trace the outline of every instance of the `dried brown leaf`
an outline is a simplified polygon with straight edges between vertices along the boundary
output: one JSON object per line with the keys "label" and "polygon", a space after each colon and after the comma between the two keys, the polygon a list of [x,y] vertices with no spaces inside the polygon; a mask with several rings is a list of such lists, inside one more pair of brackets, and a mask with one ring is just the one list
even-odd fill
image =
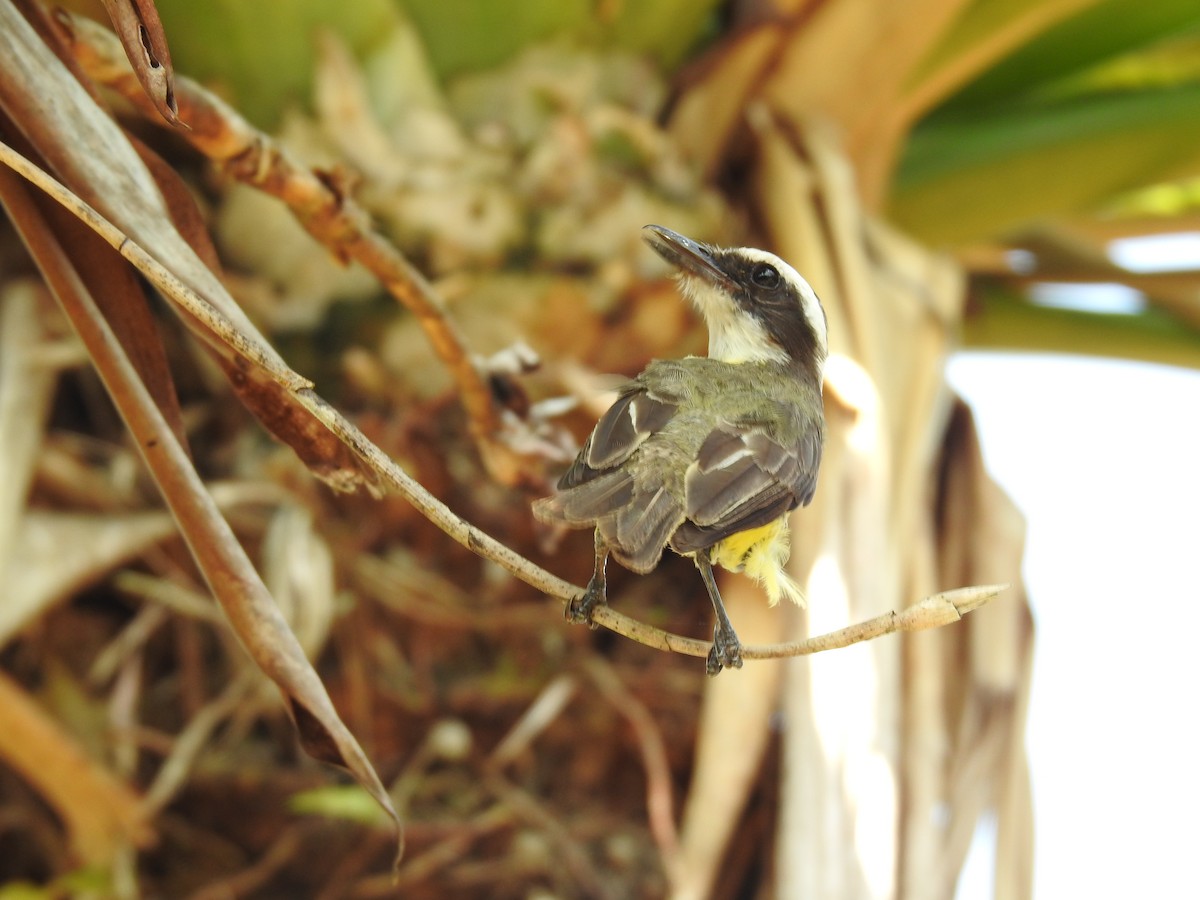
{"label": "dried brown leaf", "polygon": [[173,71],[168,43],[153,0],[102,0],[136,76],[155,107],[169,123],[179,124],[178,111],[174,94]]}
{"label": "dried brown leaf", "polygon": [[352,492],[363,486],[375,496],[382,494],[381,481],[378,473],[366,464],[333,432],[316,418],[296,394],[256,367],[241,360],[216,356],[232,388],[242,403],[268,431],[290,447],[311,471],[332,488],[342,492]]}
{"label": "dried brown leaf", "polygon": [[299,387],[308,383],[291,371],[230,296],[214,273],[172,225],[168,209],[151,173],[121,129],[43,42],[27,21],[7,3],[0,3],[0,104],[58,178],[110,227],[89,220],[89,226],[118,248],[130,237],[187,290],[170,290],[157,284],[204,338],[223,354],[246,356],[286,386]]}
{"label": "dried brown leaf", "polygon": [[99,515],[46,512],[31,510],[25,513],[12,552],[5,582],[6,600],[0,606],[0,646],[6,644],[16,633],[45,612],[48,607],[67,598],[84,586],[95,583],[121,564],[136,557],[150,546],[176,534],[175,524],[167,513],[107,514]]}
{"label": "dried brown leaf", "polygon": [[187,450],[188,445],[183,418],[173,378],[156,320],[136,271],[111,246],[58,204],[44,197],[37,197],[36,201],[63,246],[70,247],[72,264],[108,320],[143,382],[147,387],[181,445]]}
{"label": "dried brown leaf", "polygon": [[[51,149],[49,159],[83,185],[77,196],[92,200],[93,209],[80,208],[77,200],[61,193],[56,197],[108,242],[138,266],[170,301],[174,301],[186,324],[198,332],[219,355],[240,397],[276,436],[293,447],[306,463],[339,490],[352,490],[363,483],[374,485],[374,480],[342,446],[306,414],[291,392],[309,383],[290,369],[254,328],[206,264],[216,257],[184,185],[152,154],[129,141],[12,10],[0,6],[0,15],[14,15],[13,34],[0,34],[0,41],[8,41],[21,65],[11,62],[18,84],[0,90],[0,103],[27,117],[34,116],[36,127],[29,130]],[[52,114],[41,120],[29,97],[35,76],[46,82],[45,89],[66,95],[47,105]],[[136,223],[132,233],[121,222]]]}
{"label": "dried brown leaf", "polygon": [[0,168],[0,196],[24,242],[84,344],[158,486],[194,558],[240,641],[261,670],[277,684],[287,701],[306,751],[318,758],[347,768],[396,823],[398,844],[401,838],[400,821],[383,786],[362,750],[338,716],[326,691],[281,613],[133,367],[112,330],[14,173]]}

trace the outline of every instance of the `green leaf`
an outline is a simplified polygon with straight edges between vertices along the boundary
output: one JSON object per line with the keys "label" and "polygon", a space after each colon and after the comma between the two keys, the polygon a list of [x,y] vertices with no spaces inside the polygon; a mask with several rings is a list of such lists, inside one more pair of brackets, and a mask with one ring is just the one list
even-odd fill
{"label": "green leaf", "polygon": [[590,20],[592,4],[589,0],[416,0],[404,0],[403,4],[425,42],[435,70],[442,77],[492,67],[504,62],[530,43],[560,35],[580,32]]}
{"label": "green leaf", "polygon": [[[1105,60],[1145,47],[1161,40],[1196,32],[1200,27],[1200,4],[1193,0],[1103,0],[1033,38],[947,100],[942,109],[953,112],[1004,102],[1085,70]],[[1044,0],[982,0],[973,4],[927,63],[932,67],[942,55],[959,51],[963,43],[982,40],[999,19],[1011,18],[1015,11]]]}
{"label": "green leaf", "polygon": [[167,34],[176,71],[215,87],[257,126],[270,129],[288,104],[308,104],[315,58],[315,35],[323,28],[338,34],[357,55],[364,52],[396,23],[396,11],[389,0],[356,0],[352,4],[333,0],[211,0],[202,4],[190,0],[157,0],[156,5]]}
{"label": "green leaf", "polygon": [[681,64],[706,36],[719,34],[719,25],[714,14],[720,0],[639,0],[618,5],[617,18],[606,26],[607,39],[621,49],[650,56],[669,71]]}
{"label": "green leaf", "polygon": [[85,867],[68,872],[46,884],[41,885],[25,881],[11,881],[0,885],[0,900],[59,900],[63,897],[106,897],[114,895],[112,874],[104,869],[93,867]]}
{"label": "green leaf", "polygon": [[910,140],[897,175],[890,204],[892,219],[916,235],[933,244],[959,243],[1007,234],[1036,219],[1092,210],[1117,194],[1167,180],[1200,174],[1200,83],[1182,86],[1069,98],[1045,103],[1029,102],[992,113],[963,113],[921,125]]}
{"label": "green leaf", "polygon": [[337,785],[317,788],[296,793],[290,798],[289,807],[293,812],[351,821],[373,825],[384,825],[388,820],[370,795],[358,785]]}
{"label": "green leaf", "polygon": [[1164,181],[1115,198],[1104,210],[1103,214],[1116,218],[1169,218],[1194,214],[1200,211],[1200,177],[1175,181]]}
{"label": "green leaf", "polygon": [[402,0],[427,46],[436,71],[443,77],[487,69],[503,63],[531,44],[561,36],[588,45],[604,44],[649,56],[668,69],[676,67],[708,32],[716,30],[713,13],[719,0],[645,0],[601,5],[588,0]]}
{"label": "green leaf", "polygon": [[1082,354],[1161,363],[1200,369],[1200,333],[1165,312],[1152,308],[1137,315],[1111,315],[1039,306],[1027,302],[1017,291],[1002,285],[988,285],[975,291],[977,310],[964,321],[963,346],[973,349],[1017,350]]}
{"label": "green leaf", "polygon": [[54,900],[62,895],[55,887],[41,886],[28,882],[8,882],[0,886],[0,900]]}

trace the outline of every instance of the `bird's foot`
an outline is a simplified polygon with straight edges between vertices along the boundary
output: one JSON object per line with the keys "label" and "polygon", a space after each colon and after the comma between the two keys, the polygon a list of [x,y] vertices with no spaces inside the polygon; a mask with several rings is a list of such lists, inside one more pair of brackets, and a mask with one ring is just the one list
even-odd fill
{"label": "bird's foot", "polygon": [[714,628],[713,645],[709,652],[706,663],[706,671],[709,676],[714,676],[718,674],[725,668],[741,668],[743,664],[740,641],[735,632],[730,628],[722,628],[719,624]]}
{"label": "bird's foot", "polygon": [[564,611],[565,619],[574,624],[585,624],[594,629],[598,627],[592,620],[593,613],[598,606],[606,605],[606,586],[603,580],[592,577],[583,596],[569,601]]}

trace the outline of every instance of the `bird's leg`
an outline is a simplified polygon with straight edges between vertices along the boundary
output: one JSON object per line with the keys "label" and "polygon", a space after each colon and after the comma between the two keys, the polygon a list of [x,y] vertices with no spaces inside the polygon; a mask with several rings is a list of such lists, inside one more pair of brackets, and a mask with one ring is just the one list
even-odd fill
{"label": "bird's leg", "polygon": [[743,664],[740,641],[733,628],[714,579],[711,563],[705,552],[701,551],[694,556],[694,560],[703,580],[713,605],[716,617],[716,623],[714,627],[713,646],[707,657],[706,669],[707,675],[714,676],[724,668],[741,668]]}
{"label": "bird's leg", "polygon": [[583,597],[570,600],[564,612],[566,619],[575,624],[587,624],[593,628],[598,627],[591,621],[595,607],[607,604],[605,568],[609,552],[598,528],[594,537],[595,555],[594,572]]}

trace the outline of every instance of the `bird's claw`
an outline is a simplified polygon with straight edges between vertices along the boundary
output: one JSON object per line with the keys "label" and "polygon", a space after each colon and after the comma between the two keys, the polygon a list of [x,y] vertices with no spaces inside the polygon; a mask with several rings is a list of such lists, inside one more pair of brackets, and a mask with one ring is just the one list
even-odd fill
{"label": "bird's claw", "polygon": [[589,583],[584,595],[580,598],[571,599],[564,610],[564,617],[573,624],[585,624],[594,629],[598,627],[592,620],[595,609],[599,606],[606,604],[606,594],[604,585],[593,578]]}
{"label": "bird's claw", "polygon": [[732,630],[724,631],[719,626],[714,629],[713,645],[709,652],[706,663],[706,671],[709,676],[714,676],[718,674],[725,668],[741,668],[743,664],[740,641],[737,636]]}

